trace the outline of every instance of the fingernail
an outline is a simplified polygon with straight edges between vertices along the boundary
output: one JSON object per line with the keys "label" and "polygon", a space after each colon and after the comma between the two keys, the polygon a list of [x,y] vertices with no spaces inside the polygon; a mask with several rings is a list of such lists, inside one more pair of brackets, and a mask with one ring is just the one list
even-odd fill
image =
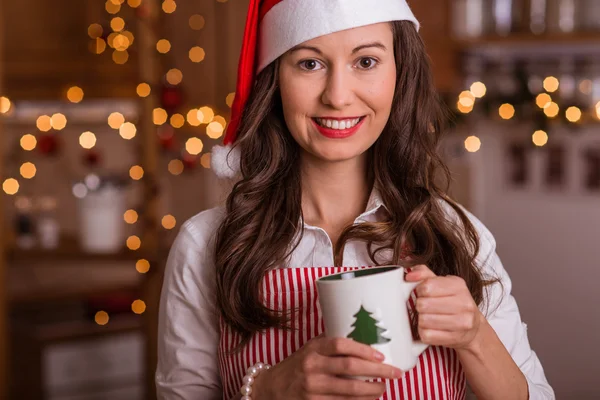
{"label": "fingernail", "polygon": [[375,351],[375,358],[378,360],[383,361],[385,358],[384,354],[378,351]]}
{"label": "fingernail", "polygon": [[405,374],[402,370],[396,368],[394,371],[394,374],[395,378],[400,378],[404,377],[404,373]]}

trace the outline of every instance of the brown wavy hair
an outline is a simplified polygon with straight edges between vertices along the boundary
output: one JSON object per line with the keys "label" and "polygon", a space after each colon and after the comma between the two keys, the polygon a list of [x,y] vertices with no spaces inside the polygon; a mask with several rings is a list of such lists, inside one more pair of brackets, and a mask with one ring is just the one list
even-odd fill
{"label": "brown wavy hair", "polygon": [[[392,264],[402,263],[403,249],[410,249],[410,265],[425,264],[438,275],[455,275],[464,279],[476,303],[483,302],[483,288],[487,283],[475,263],[475,257],[479,250],[479,239],[476,231],[463,211],[447,194],[451,177],[438,152],[438,144],[448,116],[434,86],[429,60],[422,40],[410,21],[392,22],[397,79],[390,118],[379,138],[368,151],[371,183],[380,191],[383,202],[389,211],[385,221],[348,226],[342,233],[334,250],[335,262],[339,263],[346,241],[359,240],[367,243],[370,257],[376,266],[375,255],[384,248],[393,250]],[[246,344],[254,333],[273,327],[287,330],[292,309],[281,312],[271,310],[263,304],[260,286],[266,272],[286,265],[289,256],[301,239],[302,229],[300,149],[285,124],[278,84],[279,61],[275,61],[259,73],[241,120],[236,144],[241,150],[241,178],[234,186],[227,199],[225,217],[217,232],[215,253],[217,284],[217,301],[223,319],[243,338],[238,348]],[[454,210],[457,218],[448,218],[447,205]]]}

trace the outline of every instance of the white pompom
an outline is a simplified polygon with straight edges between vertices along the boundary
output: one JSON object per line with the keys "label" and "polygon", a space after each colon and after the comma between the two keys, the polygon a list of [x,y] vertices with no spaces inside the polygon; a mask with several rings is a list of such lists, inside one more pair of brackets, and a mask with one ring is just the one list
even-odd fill
{"label": "white pompom", "polygon": [[240,173],[240,152],[238,147],[232,148],[232,145],[222,146],[216,145],[212,147],[211,156],[211,168],[218,177],[223,178],[233,178]]}

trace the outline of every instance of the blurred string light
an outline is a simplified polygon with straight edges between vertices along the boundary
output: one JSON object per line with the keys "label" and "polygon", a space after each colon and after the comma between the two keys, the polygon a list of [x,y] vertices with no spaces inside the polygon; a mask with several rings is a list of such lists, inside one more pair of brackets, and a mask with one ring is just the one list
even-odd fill
{"label": "blurred string light", "polygon": [[475,97],[471,91],[464,91],[460,93],[459,98],[459,103],[466,108],[473,107],[475,101]]}
{"label": "blurred string light", "polygon": [[190,49],[189,53],[189,57],[191,61],[195,63],[199,63],[203,61],[205,58],[205,51],[202,47],[196,46]]}
{"label": "blurred string light", "polygon": [[137,272],[142,273],[146,273],[148,272],[150,268],[150,264],[148,260],[144,259],[141,259],[136,262],[136,268]]}
{"label": "blurred string light", "polygon": [[552,101],[552,99],[550,95],[546,93],[540,93],[536,98],[536,104],[539,108],[543,109],[550,105]]}
{"label": "blurred string light", "polygon": [[182,174],[184,170],[184,165],[182,161],[180,160],[174,159],[169,162],[168,167],[168,171],[173,175],[177,176]]}
{"label": "blurred string light", "polygon": [[468,107],[463,106],[461,102],[459,100],[457,103],[457,108],[461,113],[466,114],[467,114],[473,111],[473,105],[472,105]]}
{"label": "blurred string light", "polygon": [[107,312],[103,311],[98,311],[95,315],[95,320],[96,324],[101,325],[101,326],[106,325],[109,321],[109,316]]}
{"label": "blurred string light", "polygon": [[89,131],[86,131],[81,134],[79,138],[79,145],[85,149],[92,149],[96,144],[97,139],[96,138],[95,134]]}
{"label": "blurred string light", "polygon": [[514,117],[515,113],[515,109],[513,105],[506,103],[502,105],[501,105],[499,109],[499,114],[502,119],[508,120]]}
{"label": "blurred string light", "polygon": [[110,23],[111,29],[115,32],[119,32],[125,29],[125,22],[123,18],[119,17],[116,17],[112,19]]}
{"label": "blurred string light", "polygon": [[193,14],[189,19],[189,25],[191,29],[196,30],[200,30],[204,28],[205,24],[205,18],[201,15],[197,14]]}
{"label": "blurred string light", "polygon": [[201,153],[203,149],[203,143],[200,139],[196,137],[192,137],[187,140],[185,146],[187,152],[192,155],[197,155]]}
{"label": "blurred string light", "polygon": [[187,116],[186,118],[188,123],[192,126],[198,126],[202,123],[201,122],[198,118],[198,109],[195,109],[195,108],[188,111]]}
{"label": "blurred string light", "polygon": [[56,130],[61,130],[65,128],[67,124],[67,120],[66,116],[60,113],[56,113],[51,116],[50,121],[52,128]]}
{"label": "blurred string light", "polygon": [[227,106],[231,108],[232,107],[235,96],[235,92],[231,92],[233,93],[229,93],[226,98],[226,102]]}
{"label": "blurred string light", "polygon": [[105,4],[105,10],[110,14],[116,14],[120,11],[121,7],[121,4],[112,0],[107,0]]}
{"label": "blurred string light", "polygon": [[167,81],[172,85],[177,85],[181,83],[183,78],[183,74],[180,70],[176,68],[172,68],[167,72],[166,77]]}
{"label": "blurred string light", "polygon": [[548,136],[546,132],[542,130],[538,130],[533,133],[532,137],[532,141],[535,145],[540,147],[545,145],[548,141]]}
{"label": "blurred string light", "polygon": [[569,122],[576,123],[580,121],[582,116],[582,112],[581,111],[578,107],[572,106],[567,109],[565,113],[566,117]]}
{"label": "blurred string light", "polygon": [[113,48],[118,51],[125,51],[129,48],[131,43],[129,38],[125,35],[123,34],[119,34],[114,37],[113,42]]}
{"label": "blurred string light", "polygon": [[487,91],[487,89],[484,83],[477,81],[479,82],[474,82],[470,87],[470,91],[473,95],[476,98],[480,98],[484,97]]}
{"label": "blurred string light", "polygon": [[171,49],[171,44],[169,40],[165,39],[161,39],[157,42],[156,47],[158,52],[162,54],[164,54],[168,53]]}
{"label": "blurred string light", "polygon": [[551,76],[544,78],[543,85],[544,89],[548,92],[552,93],[558,90],[559,86],[559,81],[556,77],[552,76]]}
{"label": "blurred string light", "polygon": [[77,86],[72,86],[74,87],[69,88],[67,92],[67,97],[70,102],[74,103],[78,103],[82,101],[84,96],[84,92],[81,88]]}
{"label": "blurred string light", "polygon": [[175,12],[177,5],[175,1],[173,0],[164,0],[162,4],[162,10],[166,13],[170,13],[168,14]]}
{"label": "blurred string light", "polygon": [[145,312],[146,308],[146,306],[145,302],[139,299],[133,302],[131,307],[133,312],[137,314],[141,314]]}
{"label": "blurred string light", "polygon": [[106,49],[107,44],[106,43],[104,39],[100,38],[95,38],[90,44],[90,51],[95,54],[102,54]]}
{"label": "blurred string light", "polygon": [[129,171],[130,177],[134,180],[138,180],[142,179],[144,175],[144,171],[142,167],[138,165],[134,165],[136,166],[132,166]]}
{"label": "blurred string light", "polygon": [[132,8],[136,8],[140,6],[142,2],[142,0],[127,0],[128,5]]}
{"label": "blurred string light", "polygon": [[103,29],[101,25],[97,23],[94,23],[88,26],[88,34],[91,39],[96,39],[101,37],[103,33]]}
{"label": "blurred string light", "polygon": [[185,123],[185,119],[183,115],[176,113],[171,116],[170,121],[171,126],[172,126],[175,128],[181,128]]}
{"label": "blurred string light", "polygon": [[211,153],[206,153],[201,156],[200,162],[203,167],[208,169],[210,168],[211,160]]}
{"label": "blurred string light", "polygon": [[35,149],[37,145],[37,140],[35,136],[31,134],[26,134],[22,136],[20,140],[20,144],[23,150],[27,151],[31,151]]}
{"label": "blurred string light", "polygon": [[3,183],[2,188],[4,192],[8,195],[14,195],[18,192],[20,187],[19,183],[16,179],[12,178],[7,178]]}
{"label": "blurred string light", "polygon": [[126,122],[121,125],[119,129],[119,133],[122,138],[127,140],[131,140],[132,139],[136,136],[137,130],[136,126],[132,123],[130,122]]}
{"label": "blurred string light", "polygon": [[135,210],[131,209],[128,209],[124,214],[124,221],[128,224],[135,224],[138,220],[138,214]]}
{"label": "blurred string light", "polygon": [[43,115],[38,117],[36,121],[36,125],[37,129],[43,132],[47,132],[51,130],[52,128],[51,117],[47,115]]}
{"label": "blurred string light", "polygon": [[21,165],[20,169],[20,173],[23,178],[27,179],[31,179],[35,176],[37,172],[37,168],[36,167],[33,163],[29,162],[26,162]]}
{"label": "blurred string light", "polygon": [[141,241],[139,237],[135,235],[132,235],[127,238],[126,242],[126,246],[131,250],[138,250],[141,246]]}
{"label": "blurred string light", "polygon": [[167,121],[168,117],[167,111],[161,108],[155,108],[153,111],[153,121],[155,125],[162,125]]}
{"label": "blurred string light", "polygon": [[481,143],[480,139],[476,136],[470,136],[465,139],[465,140],[464,144],[465,148],[468,152],[476,152],[480,149],[481,145]]}
{"label": "blurred string light", "polygon": [[113,53],[112,58],[115,63],[120,65],[124,64],[128,61],[129,57],[129,53],[125,50],[123,51],[117,50],[116,49]]}
{"label": "blurred string light", "polygon": [[113,129],[119,129],[124,122],[125,122],[125,118],[124,117],[121,113],[117,112],[114,112],[109,115],[108,120],[108,125]]}
{"label": "blurred string light", "polygon": [[138,96],[143,98],[149,96],[151,92],[151,88],[149,84],[145,83],[141,83],[137,86],[136,91]]}
{"label": "blurred string light", "polygon": [[74,196],[80,199],[84,198],[87,194],[88,193],[88,189],[85,184],[81,183],[78,183],[73,186],[72,191]]}
{"label": "blurred string light", "polygon": [[224,130],[224,127],[220,122],[214,121],[210,123],[209,123],[206,129],[207,136],[212,139],[216,139],[220,138],[223,134]]}
{"label": "blurred string light", "polygon": [[596,116],[599,120],[600,118],[600,101],[595,105]]}
{"label": "blurred string light", "polygon": [[204,106],[199,109],[197,114],[198,118],[203,124],[207,124],[211,122],[214,118],[215,115],[213,110],[209,107],[208,106]]}
{"label": "blurred string light", "polygon": [[544,109],[544,112],[546,116],[552,118],[556,117],[559,113],[560,109],[557,103],[553,102],[549,103]]}
{"label": "blurred string light", "polygon": [[1,97],[0,98],[0,114],[3,114],[8,113],[11,108],[11,102],[8,97],[3,96]]}
{"label": "blurred string light", "polygon": [[162,218],[161,223],[164,229],[170,230],[174,229],[176,225],[176,221],[175,217],[169,214],[170,215],[166,215]]}

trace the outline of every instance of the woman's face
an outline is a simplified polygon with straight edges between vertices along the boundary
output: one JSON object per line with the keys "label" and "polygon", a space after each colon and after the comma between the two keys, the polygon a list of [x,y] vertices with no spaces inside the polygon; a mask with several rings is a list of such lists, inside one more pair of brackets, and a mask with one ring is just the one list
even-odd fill
{"label": "woman's face", "polygon": [[379,137],[389,118],[395,88],[396,76],[392,29],[390,23],[380,23],[333,33],[302,43],[281,56],[279,79],[285,121],[292,135],[307,155],[320,161],[337,162],[354,159],[365,153]]}

